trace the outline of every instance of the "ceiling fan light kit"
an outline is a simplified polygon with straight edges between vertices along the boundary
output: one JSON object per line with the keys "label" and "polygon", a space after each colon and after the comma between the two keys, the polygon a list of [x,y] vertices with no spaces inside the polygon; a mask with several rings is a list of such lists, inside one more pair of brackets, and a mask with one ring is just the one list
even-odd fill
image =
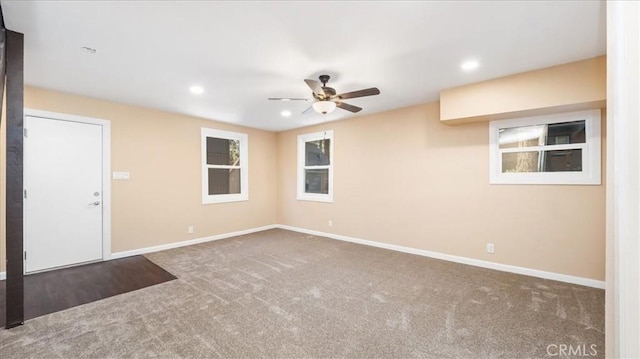
{"label": "ceiling fan light kit", "polygon": [[337,106],[335,102],[324,100],[326,101],[319,101],[315,102],[312,106],[315,111],[319,113],[326,114],[333,112]]}
{"label": "ceiling fan light kit", "polygon": [[[319,78],[320,82],[306,78],[304,81],[312,91],[312,97],[316,100],[311,107],[301,113],[303,114],[307,113],[312,107],[317,112],[323,114],[331,113],[337,107],[350,112],[356,113],[362,110],[362,108],[342,102],[341,100],[346,99],[369,96],[381,94],[378,88],[371,88],[339,94],[338,95],[335,89],[327,86],[330,76],[328,75],[320,75]],[[304,100],[300,98],[269,98],[269,100],[278,100],[282,101],[293,100]]]}

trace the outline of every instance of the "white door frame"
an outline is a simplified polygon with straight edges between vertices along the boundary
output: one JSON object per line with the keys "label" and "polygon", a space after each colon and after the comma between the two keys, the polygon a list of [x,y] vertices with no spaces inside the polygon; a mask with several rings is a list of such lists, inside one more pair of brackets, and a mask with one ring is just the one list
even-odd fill
{"label": "white door frame", "polygon": [[[111,181],[110,174],[111,168],[110,164],[111,154],[111,132],[110,121],[106,120],[82,116],[73,115],[30,109],[24,108],[24,118],[28,117],[35,117],[65,121],[97,125],[102,126],[102,182],[103,186],[102,191],[102,245],[103,261],[111,259]],[[23,182],[27,184],[26,177]],[[25,223],[26,221],[26,210],[25,212]]]}
{"label": "white door frame", "polygon": [[633,1],[608,1],[606,5],[607,17],[607,213],[607,255],[605,348],[607,357],[616,358],[640,358],[640,273],[640,143],[640,79],[640,3]]}

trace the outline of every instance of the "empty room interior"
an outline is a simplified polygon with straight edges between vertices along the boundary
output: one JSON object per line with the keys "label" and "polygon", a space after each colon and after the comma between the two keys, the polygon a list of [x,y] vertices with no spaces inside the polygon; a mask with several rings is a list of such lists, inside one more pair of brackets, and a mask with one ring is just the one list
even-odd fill
{"label": "empty room interior", "polygon": [[639,145],[640,3],[630,1],[22,1],[2,0],[0,177],[0,358],[640,358],[640,149]]}

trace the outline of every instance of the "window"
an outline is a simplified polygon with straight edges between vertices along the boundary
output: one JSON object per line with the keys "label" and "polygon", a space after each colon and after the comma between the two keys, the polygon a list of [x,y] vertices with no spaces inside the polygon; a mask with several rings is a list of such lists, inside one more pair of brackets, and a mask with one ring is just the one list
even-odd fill
{"label": "window", "polygon": [[333,202],[333,130],[315,133],[298,136],[298,153],[297,200],[305,200],[327,202]]}
{"label": "window", "polygon": [[203,204],[228,202],[248,200],[248,138],[246,134],[218,130],[206,128],[202,128],[201,132],[202,164],[202,200]]}
{"label": "window", "polygon": [[490,122],[490,183],[495,184],[584,184],[597,185],[601,184],[600,155],[601,146],[600,129],[600,110],[584,111],[542,116],[494,121]]}

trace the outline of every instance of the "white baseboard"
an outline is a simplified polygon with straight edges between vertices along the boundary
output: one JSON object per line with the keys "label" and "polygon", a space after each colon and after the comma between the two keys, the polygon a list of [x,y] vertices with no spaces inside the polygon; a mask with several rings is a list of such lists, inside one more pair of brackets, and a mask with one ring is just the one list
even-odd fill
{"label": "white baseboard", "polygon": [[126,251],[111,253],[111,259],[115,259],[138,255],[171,249],[218,240],[237,236],[244,235],[267,230],[277,228],[277,225],[268,225],[266,226],[258,227],[245,230],[227,233],[190,240],[183,241],[148,247]]}
{"label": "white baseboard", "polygon": [[351,237],[329,233],[295,227],[284,225],[276,225],[277,228],[339,240],[381,248],[423,256],[464,264],[491,269],[558,281],[602,289],[605,289],[605,282],[592,279],[527,268],[509,265],[452,255],[390,244],[383,243]]}
{"label": "white baseboard", "polygon": [[[275,224],[245,230],[221,234],[207,237],[155,246],[120,252],[112,253],[111,259],[115,259],[138,255],[176,248],[228,238],[277,228],[318,236],[370,246],[438,259],[485,268],[542,278],[602,289],[605,289],[605,282],[592,279],[522,267],[503,264],[447,254],[419,249],[367,240],[335,234],[290,226],[286,225]],[[0,280],[6,280],[6,272],[0,272]]]}
{"label": "white baseboard", "polygon": [[[268,225],[266,226],[259,227],[233,232],[227,233],[184,241],[176,242],[160,245],[113,253],[106,260],[122,258],[165,250],[202,243],[248,234],[278,228],[278,225]],[[0,280],[6,280],[6,272],[0,272]]]}

